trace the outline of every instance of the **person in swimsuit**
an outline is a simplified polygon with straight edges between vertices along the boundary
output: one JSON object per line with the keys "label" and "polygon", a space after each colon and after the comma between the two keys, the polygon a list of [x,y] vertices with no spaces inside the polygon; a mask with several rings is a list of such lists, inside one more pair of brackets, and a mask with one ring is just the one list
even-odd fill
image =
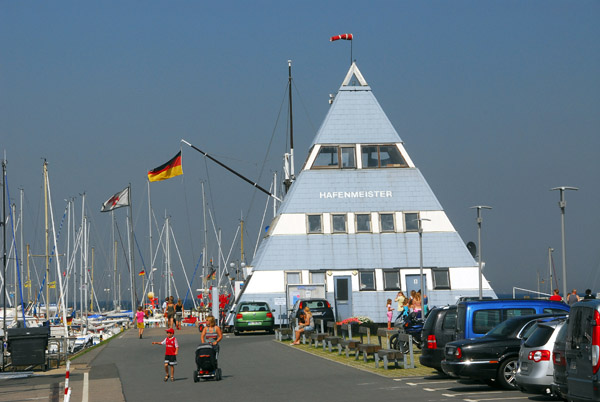
{"label": "person in swimsuit", "polygon": [[216,319],[212,316],[208,316],[206,319],[207,324],[202,331],[201,336],[201,343],[207,343],[213,346],[213,347],[218,354],[219,351],[219,347],[218,343],[222,340],[222,333],[221,328],[216,325]]}
{"label": "person in swimsuit", "polygon": [[178,301],[176,305],[175,306],[175,312],[176,328],[181,331],[181,326],[183,315],[183,304],[180,298]]}

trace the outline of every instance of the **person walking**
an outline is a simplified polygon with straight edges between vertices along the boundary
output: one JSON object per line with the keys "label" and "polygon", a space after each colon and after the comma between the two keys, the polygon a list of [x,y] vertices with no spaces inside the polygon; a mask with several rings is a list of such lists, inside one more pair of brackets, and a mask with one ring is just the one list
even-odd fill
{"label": "person walking", "polygon": [[171,329],[173,328],[175,313],[175,306],[173,302],[173,296],[170,296],[167,302],[166,308],[167,326],[167,327]]}
{"label": "person walking", "polygon": [[176,303],[175,306],[175,314],[176,328],[181,331],[181,325],[183,317],[183,304],[181,299],[178,299],[177,305]]}
{"label": "person walking", "polygon": [[219,347],[218,343],[222,340],[222,332],[220,327],[216,325],[216,320],[214,316],[208,316],[206,320],[207,324],[204,328],[201,334],[201,343],[207,343],[213,346],[217,355],[219,351]]}
{"label": "person walking", "polygon": [[136,319],[138,331],[139,339],[142,339],[144,328],[144,322],[145,314],[143,310],[142,311],[142,306],[138,306],[138,308],[136,314]]}
{"label": "person walking", "polygon": [[[167,336],[162,342],[152,342],[152,346],[153,345],[157,344],[166,346],[164,364],[166,375],[164,378],[165,383],[170,377],[172,382],[174,381],[174,369],[177,364],[176,358],[178,353],[179,346],[177,340],[174,336],[174,329],[170,328],[166,330]],[[169,366],[171,372],[169,375]]]}

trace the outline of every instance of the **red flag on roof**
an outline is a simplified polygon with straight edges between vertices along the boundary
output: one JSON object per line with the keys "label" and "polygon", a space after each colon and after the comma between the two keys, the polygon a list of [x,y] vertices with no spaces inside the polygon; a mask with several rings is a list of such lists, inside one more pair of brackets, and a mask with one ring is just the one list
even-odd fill
{"label": "red flag on roof", "polygon": [[343,40],[353,40],[353,34],[349,33],[351,34],[344,34],[333,36],[330,39],[330,41],[334,41],[342,39]]}

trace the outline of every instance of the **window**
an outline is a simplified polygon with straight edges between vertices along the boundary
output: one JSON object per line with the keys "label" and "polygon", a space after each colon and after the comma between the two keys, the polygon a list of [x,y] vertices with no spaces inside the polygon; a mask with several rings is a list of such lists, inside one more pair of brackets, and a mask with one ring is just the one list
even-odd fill
{"label": "window", "polygon": [[289,284],[300,284],[302,283],[301,278],[301,273],[299,272],[286,272],[286,283]]}
{"label": "window", "polygon": [[322,233],[322,228],[321,215],[309,215],[307,216],[308,224],[308,233]]}
{"label": "window", "polygon": [[362,168],[381,168],[404,167],[408,166],[398,149],[396,145],[365,145],[361,147]]}
{"label": "window", "polygon": [[359,232],[371,232],[371,224],[370,220],[371,216],[370,214],[356,214],[356,231]]}
{"label": "window", "polygon": [[347,233],[346,215],[344,214],[332,214],[332,232],[335,233]]}
{"label": "window", "polygon": [[399,271],[397,270],[385,270],[383,271],[384,283],[384,290],[400,290],[400,280]]}
{"label": "window", "polygon": [[324,284],[326,283],[325,276],[325,272],[312,272],[311,275],[311,283],[314,284]]}
{"label": "window", "polygon": [[312,165],[313,168],[355,168],[356,164],[355,147],[351,146],[322,146]]}
{"label": "window", "polygon": [[392,213],[383,213],[379,215],[380,219],[380,231],[383,232],[393,232],[395,231],[394,218],[394,214]]}
{"label": "window", "polygon": [[313,167],[326,168],[336,168],[339,166],[338,153],[338,146],[324,146],[320,148],[319,153],[316,158],[313,164]]}
{"label": "window", "polygon": [[531,308],[514,308],[512,309],[506,309],[506,318],[504,319],[508,319],[516,317],[531,315],[536,314],[536,313],[535,309]]}
{"label": "window", "polygon": [[366,270],[362,271],[359,271],[360,289],[361,291],[374,290],[375,290],[375,271],[373,270]]}
{"label": "window", "polygon": [[433,285],[434,289],[450,289],[449,271],[448,268],[438,268],[436,269],[432,269]]}
{"label": "window", "polygon": [[408,232],[415,232],[419,230],[419,213],[404,213],[404,217],[405,231]]}
{"label": "window", "polygon": [[474,319],[473,332],[479,334],[484,334],[493,328],[501,322],[501,312],[498,308],[493,310],[480,310],[474,312]]}
{"label": "window", "polygon": [[354,168],[356,167],[355,148],[353,147],[341,147],[341,167],[344,168]]}
{"label": "window", "polygon": [[442,329],[445,329],[452,330],[456,329],[457,319],[457,315],[456,311],[448,311],[445,315],[442,324]]}

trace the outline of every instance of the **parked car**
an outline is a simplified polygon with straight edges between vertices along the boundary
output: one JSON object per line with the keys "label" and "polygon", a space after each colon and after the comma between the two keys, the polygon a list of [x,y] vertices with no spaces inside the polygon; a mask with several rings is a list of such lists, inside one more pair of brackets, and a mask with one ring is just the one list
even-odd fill
{"label": "parked car", "polygon": [[529,330],[538,322],[548,321],[555,318],[555,316],[547,314],[516,317],[502,322],[483,336],[475,339],[464,339],[447,343],[445,350],[445,359],[441,362],[443,371],[450,376],[463,377],[484,381],[490,385],[499,385],[507,389],[516,389],[515,376],[518,356],[522,340],[526,339],[530,334]]}
{"label": "parked car", "polygon": [[260,302],[250,301],[240,303],[235,311],[234,324],[234,335],[238,336],[241,332],[248,331],[266,331],[269,333],[274,333],[274,319],[273,312],[276,310],[271,310],[269,306],[266,302]]}
{"label": "parked car", "polygon": [[330,303],[325,299],[298,299],[292,308],[289,321],[292,326],[300,315],[299,311],[304,309],[307,305],[312,313],[314,319],[324,319],[324,329],[327,330],[327,322],[335,321],[334,314],[333,310]]}
{"label": "parked car", "polygon": [[600,299],[586,299],[573,305],[569,316],[565,348],[566,364],[567,396],[568,401],[600,401]]}
{"label": "parked car", "polygon": [[457,307],[458,319],[457,317],[456,339],[464,339],[481,337],[498,324],[510,318],[536,314],[563,314],[569,312],[569,306],[561,301],[553,301],[537,299],[497,299],[495,300],[470,301],[458,302]]}
{"label": "parked car", "polygon": [[564,324],[559,331],[555,341],[552,354],[553,368],[553,373],[552,394],[564,399],[566,399],[567,391],[566,366],[565,348],[566,346],[566,338],[568,323]]}
{"label": "parked car", "polygon": [[441,372],[441,362],[444,357],[445,343],[455,340],[455,333],[457,318],[457,305],[448,306],[435,308],[430,311],[425,321],[422,333],[422,338],[424,343],[419,360],[421,365],[433,368]]}
{"label": "parked car", "polygon": [[552,394],[552,389],[554,367],[552,357],[552,353],[556,338],[559,332],[566,322],[566,318],[558,318],[550,321],[537,323],[535,328],[531,334],[521,346],[519,354],[518,368],[516,375],[516,384],[521,391],[528,393],[550,395]]}

